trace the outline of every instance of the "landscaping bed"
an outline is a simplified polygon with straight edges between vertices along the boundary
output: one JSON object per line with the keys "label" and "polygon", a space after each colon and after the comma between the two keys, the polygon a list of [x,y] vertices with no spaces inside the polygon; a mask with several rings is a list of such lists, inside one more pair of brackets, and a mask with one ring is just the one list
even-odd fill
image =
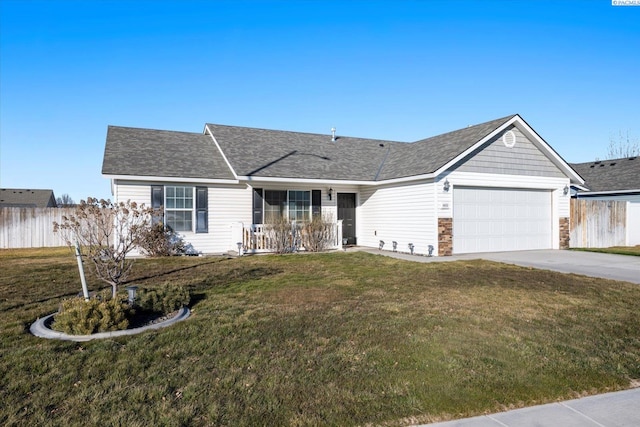
{"label": "landscaping bed", "polygon": [[[630,284],[481,261],[418,264],[362,253],[244,257],[236,259],[197,257],[179,257],[139,260],[128,284],[151,288],[167,281],[190,289],[192,317],[169,328],[136,335],[82,343],[46,340],[29,335],[29,325],[37,318],[56,311],[61,299],[77,295],[79,288],[75,261],[66,248],[49,250],[0,251],[0,370],[0,423],[6,425],[100,425],[105,423],[134,426],[153,425],[405,425],[462,417],[625,388],[640,377],[640,287]],[[90,277],[89,288],[97,291],[102,285]]]}

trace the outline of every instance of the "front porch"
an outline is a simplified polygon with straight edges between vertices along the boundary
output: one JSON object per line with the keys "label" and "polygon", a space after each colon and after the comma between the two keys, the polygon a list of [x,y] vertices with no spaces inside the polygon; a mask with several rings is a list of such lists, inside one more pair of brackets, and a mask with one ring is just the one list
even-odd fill
{"label": "front porch", "polygon": [[232,246],[240,252],[252,254],[257,253],[282,253],[304,251],[334,250],[343,248],[343,231],[342,220],[313,227],[309,222],[292,221],[287,223],[277,224],[256,224],[246,225],[242,223],[235,223],[232,227]]}

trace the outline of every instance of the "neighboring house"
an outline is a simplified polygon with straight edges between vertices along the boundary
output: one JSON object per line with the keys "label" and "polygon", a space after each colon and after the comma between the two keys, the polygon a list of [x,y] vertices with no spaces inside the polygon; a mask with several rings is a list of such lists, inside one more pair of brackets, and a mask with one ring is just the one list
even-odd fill
{"label": "neighboring house", "polygon": [[207,124],[202,134],[109,126],[107,136],[102,172],[111,182],[115,201],[131,200],[164,209],[165,222],[202,253],[220,253],[236,248],[241,240],[248,251],[257,249],[249,236],[260,231],[263,224],[279,217],[305,222],[318,213],[342,221],[342,235],[346,243],[389,249],[408,252],[411,243],[416,254],[448,255],[458,253],[557,248],[569,247],[569,185],[584,185],[583,179],[518,115],[513,115],[412,143]]}
{"label": "neighboring house", "polygon": [[57,207],[56,199],[52,190],[12,189],[0,188],[0,208],[6,207],[37,208]]}
{"label": "neighboring house", "polygon": [[576,199],[623,201],[627,201],[626,238],[624,242],[628,245],[640,245],[640,157],[635,157],[624,158],[573,164],[571,165],[585,181],[583,185],[575,186],[573,190]]}

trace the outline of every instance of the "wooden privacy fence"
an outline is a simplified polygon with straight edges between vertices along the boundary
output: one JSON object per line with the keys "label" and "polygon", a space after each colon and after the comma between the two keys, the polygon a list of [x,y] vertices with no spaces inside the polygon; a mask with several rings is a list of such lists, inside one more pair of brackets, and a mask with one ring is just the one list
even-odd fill
{"label": "wooden privacy fence", "polygon": [[74,212],[75,208],[0,208],[0,248],[31,248],[65,246],[66,244],[61,235],[53,232],[53,222],[62,223],[62,215],[69,215]]}
{"label": "wooden privacy fence", "polygon": [[570,206],[570,247],[577,248],[596,248],[626,245],[627,217],[627,201],[592,200],[582,199],[571,199]]}

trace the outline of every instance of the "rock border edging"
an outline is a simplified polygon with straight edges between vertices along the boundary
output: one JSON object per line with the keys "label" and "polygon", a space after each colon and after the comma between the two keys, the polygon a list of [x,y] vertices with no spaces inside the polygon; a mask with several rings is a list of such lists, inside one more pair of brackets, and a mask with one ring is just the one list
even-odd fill
{"label": "rock border edging", "polygon": [[150,330],[160,329],[166,327],[183,320],[189,317],[191,311],[186,307],[182,307],[175,316],[162,322],[157,323],[137,328],[107,332],[102,332],[89,335],[73,335],[55,331],[46,326],[47,321],[57,313],[54,313],[39,319],[30,326],[30,331],[33,335],[41,338],[71,341],[82,342],[98,339],[112,338],[116,337],[134,335]]}

